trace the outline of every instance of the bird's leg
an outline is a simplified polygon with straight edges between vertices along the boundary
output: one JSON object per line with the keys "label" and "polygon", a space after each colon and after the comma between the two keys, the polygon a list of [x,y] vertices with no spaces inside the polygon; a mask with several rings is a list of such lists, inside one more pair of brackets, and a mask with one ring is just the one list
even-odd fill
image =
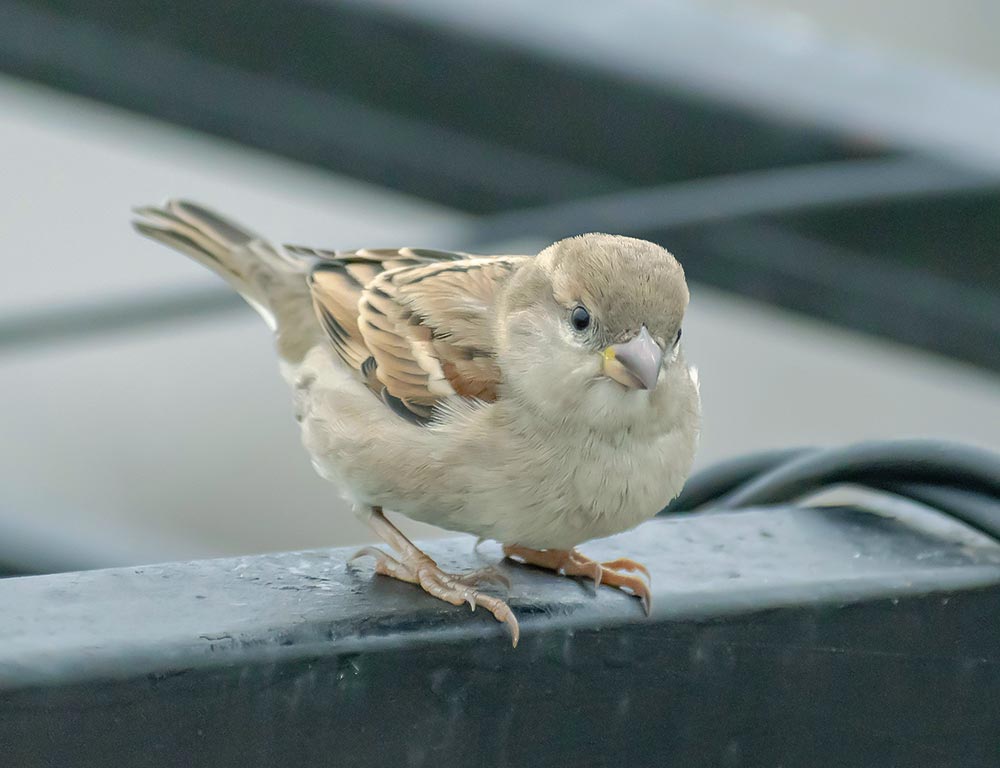
{"label": "bird's leg", "polygon": [[605,562],[598,562],[586,557],[574,549],[568,550],[557,550],[553,549],[537,550],[515,545],[504,545],[503,550],[506,557],[569,576],[581,576],[593,580],[596,587],[603,583],[615,587],[628,590],[640,599],[647,616],[651,608],[651,593],[647,581],[633,574],[638,572],[650,579],[649,571],[645,566],[631,559],[623,558]]}
{"label": "bird's leg", "polygon": [[464,575],[454,575],[443,572],[433,560],[416,546],[391,522],[387,519],[380,507],[372,507],[368,522],[370,526],[397,554],[398,559],[372,546],[361,548],[351,559],[352,563],[356,559],[368,556],[374,557],[376,573],[418,585],[432,596],[454,605],[469,604],[474,611],[477,606],[482,606],[491,612],[497,620],[507,625],[515,648],[519,638],[519,625],[512,611],[506,603],[498,598],[480,593],[475,587],[485,582],[501,583],[510,588],[509,580],[493,568]]}

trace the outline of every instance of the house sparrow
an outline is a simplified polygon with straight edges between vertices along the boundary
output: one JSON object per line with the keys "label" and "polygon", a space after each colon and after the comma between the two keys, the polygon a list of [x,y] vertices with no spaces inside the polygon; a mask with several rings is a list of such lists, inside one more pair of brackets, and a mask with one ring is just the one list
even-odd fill
{"label": "house sparrow", "polygon": [[137,230],[190,256],[227,280],[274,330],[282,371],[292,389],[303,441],[319,474],[337,484],[394,554],[366,546],[356,556],[374,556],[377,573],[419,585],[430,594],[455,605],[483,606],[508,627],[516,646],[519,623],[505,601],[479,591],[496,573],[446,574],[383,515],[383,508],[448,529],[500,541],[506,557],[631,591],[649,612],[648,571],[629,558],[599,564],[573,549],[582,542],[627,530],[650,518],[679,493],[692,465],[699,430],[700,403],[696,378],[681,354],[681,325],[689,295],[682,267],[670,253],[649,241],[592,233],[555,242],[536,256],[487,256],[414,248],[338,252],[293,246],[279,247],[190,201],[170,201],[162,208],[138,208]]}

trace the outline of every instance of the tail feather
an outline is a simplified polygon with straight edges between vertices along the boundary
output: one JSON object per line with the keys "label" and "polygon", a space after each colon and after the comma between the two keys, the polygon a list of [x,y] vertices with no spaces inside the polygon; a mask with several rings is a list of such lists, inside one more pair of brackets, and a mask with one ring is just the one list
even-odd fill
{"label": "tail feather", "polygon": [[279,349],[285,357],[298,358],[314,340],[317,322],[312,311],[307,278],[310,260],[274,247],[255,233],[197,204],[182,200],[169,200],[163,207],[147,206],[134,209],[139,218],[132,223],[140,233],[183,253],[222,277],[259,313],[278,336]]}

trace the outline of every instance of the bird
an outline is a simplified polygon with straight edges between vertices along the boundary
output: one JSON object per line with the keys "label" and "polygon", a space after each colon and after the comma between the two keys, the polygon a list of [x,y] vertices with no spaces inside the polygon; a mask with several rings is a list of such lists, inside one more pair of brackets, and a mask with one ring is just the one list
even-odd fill
{"label": "bird", "polygon": [[629,237],[597,233],[567,237],[532,255],[482,255],[415,247],[339,250],[275,244],[200,204],[173,198],[162,205],[135,208],[137,231],[189,256],[224,279],[260,314],[273,332],[280,370],[290,388],[303,443],[318,474],[333,483],[391,551],[367,545],[351,559],[374,557],[376,574],[411,583],[446,603],[484,608],[505,625],[516,648],[521,629],[510,605],[485,589],[506,579],[495,568],[459,574],[445,572],[386,516],[386,511],[501,544],[505,558],[620,589],[637,597],[650,613],[649,569],[629,558],[598,563],[576,549],[582,543],[628,530],[653,517],[679,493],[691,469],[700,433],[701,407],[697,371],[685,361],[680,338],[690,294],[681,263],[661,245]]}

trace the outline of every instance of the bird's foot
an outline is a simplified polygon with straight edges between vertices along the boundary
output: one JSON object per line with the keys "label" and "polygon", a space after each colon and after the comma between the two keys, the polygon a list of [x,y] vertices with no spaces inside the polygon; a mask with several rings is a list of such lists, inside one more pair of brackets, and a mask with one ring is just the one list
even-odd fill
{"label": "bird's foot", "polygon": [[490,611],[497,620],[507,625],[515,648],[519,638],[519,624],[507,603],[500,599],[480,592],[478,588],[486,584],[498,584],[509,589],[511,584],[508,578],[495,569],[489,568],[461,575],[444,572],[430,557],[422,553],[417,557],[397,559],[379,549],[370,546],[360,549],[350,561],[369,556],[375,558],[375,573],[387,576],[418,585],[427,593],[443,601],[456,605],[467,603],[473,611],[480,605]]}
{"label": "bird's foot", "polygon": [[[647,615],[651,609],[651,592],[647,580],[651,579],[648,569],[640,563],[627,558],[604,562],[595,561],[574,550],[537,550],[514,545],[504,545],[503,550],[506,557],[569,576],[577,576],[591,579],[597,587],[604,584],[629,591],[639,598]],[[644,574],[646,580],[636,575],[636,573]]]}
{"label": "bird's foot", "polygon": [[505,601],[480,592],[478,588],[485,584],[499,584],[510,590],[510,580],[494,568],[488,568],[462,575],[449,574],[441,570],[436,562],[418,548],[387,520],[380,511],[370,517],[370,525],[398,552],[398,558],[372,546],[362,548],[351,558],[351,562],[362,557],[374,557],[376,573],[418,585],[427,593],[439,599],[454,605],[469,604],[473,611],[478,606],[486,608],[499,621],[507,625],[515,648],[519,639],[519,625],[512,611]]}
{"label": "bird's foot", "polygon": [[[389,554],[373,546],[367,546],[360,549],[350,558],[349,562],[353,562],[364,557],[373,557],[376,562],[375,569],[376,573],[412,583],[420,583],[418,575],[421,565],[414,567],[406,565]],[[444,574],[457,584],[473,588],[489,585],[496,585],[502,587],[509,592],[512,586],[509,578],[492,565],[464,574]],[[428,562],[436,568],[436,563],[425,555]]]}

